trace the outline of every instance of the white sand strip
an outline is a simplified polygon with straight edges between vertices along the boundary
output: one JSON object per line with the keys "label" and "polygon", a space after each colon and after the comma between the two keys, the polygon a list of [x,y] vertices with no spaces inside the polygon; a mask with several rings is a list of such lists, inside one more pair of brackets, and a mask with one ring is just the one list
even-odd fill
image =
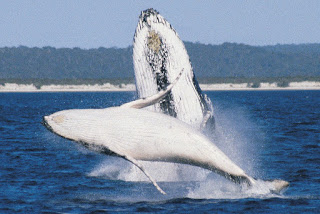
{"label": "white sand strip", "polygon": [[[99,91],[104,91],[108,92],[115,91],[135,91],[136,89],[134,84],[127,84],[113,85],[109,83],[106,83],[102,85],[94,84],[96,85],[43,85],[38,89],[32,84],[25,84],[5,83],[4,85],[0,85],[0,92],[66,92]],[[274,83],[261,83],[258,88],[253,88],[249,86],[251,85],[246,83],[236,84],[232,83],[212,84],[200,84],[201,89],[205,91],[244,90],[320,90],[320,82],[313,82],[306,81],[302,82],[293,82],[289,83],[288,87],[279,87]]]}

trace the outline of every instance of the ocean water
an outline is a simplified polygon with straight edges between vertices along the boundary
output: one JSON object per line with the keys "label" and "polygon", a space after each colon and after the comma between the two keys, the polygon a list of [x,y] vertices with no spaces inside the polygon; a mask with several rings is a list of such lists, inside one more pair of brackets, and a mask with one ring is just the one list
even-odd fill
{"label": "ocean water", "polygon": [[[176,213],[319,213],[320,205],[320,91],[222,91],[220,92],[206,92],[214,103],[217,125],[215,133],[207,133],[218,146],[235,162],[252,176],[258,179],[258,186],[250,189],[233,184],[225,179],[205,170],[189,166],[164,163],[143,163],[167,194],[162,196],[139,170],[123,159],[108,156],[90,151],[75,143],[57,136],[50,132],[41,124],[43,116],[63,109],[84,108],[103,108],[117,105],[135,99],[134,92],[113,92],[109,93],[97,92],[45,93],[0,93],[0,162],[0,213],[90,213],[121,212],[128,213],[141,212]],[[264,180],[279,178],[290,182],[290,187],[282,194],[272,194],[267,189]]]}

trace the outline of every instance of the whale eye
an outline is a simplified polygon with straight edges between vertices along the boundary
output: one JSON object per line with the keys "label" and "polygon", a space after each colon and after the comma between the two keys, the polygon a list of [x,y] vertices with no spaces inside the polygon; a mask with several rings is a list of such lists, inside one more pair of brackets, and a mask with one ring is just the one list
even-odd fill
{"label": "whale eye", "polygon": [[161,47],[161,41],[159,35],[160,34],[157,34],[154,30],[150,32],[148,36],[148,41],[147,45],[149,49],[153,50],[154,52],[158,53]]}
{"label": "whale eye", "polygon": [[56,115],[58,116],[54,116],[52,119],[55,123],[59,124],[64,122],[65,120],[65,116],[63,115]]}

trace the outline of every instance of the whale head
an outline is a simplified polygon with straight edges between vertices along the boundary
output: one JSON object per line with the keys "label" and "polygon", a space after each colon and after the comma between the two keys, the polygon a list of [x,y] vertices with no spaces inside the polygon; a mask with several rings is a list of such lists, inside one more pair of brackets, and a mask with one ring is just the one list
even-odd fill
{"label": "whale head", "polygon": [[76,117],[68,112],[68,110],[64,110],[66,111],[60,111],[53,114],[49,115],[43,117],[43,123],[47,129],[56,134],[65,138],[72,139],[70,140],[75,140],[68,131],[69,129],[71,132],[70,127],[75,127],[69,123],[73,123],[74,120],[77,119]]}
{"label": "whale head", "polygon": [[155,17],[159,15],[159,12],[152,8],[149,8],[149,9],[142,11],[139,17],[139,19],[143,21],[144,22],[149,26],[151,26],[151,22],[153,17]]}
{"label": "whale head", "polygon": [[[78,141],[87,140],[86,138],[92,137],[92,127],[94,127],[94,124],[99,125],[99,116],[98,112],[103,110],[83,109],[74,109],[72,110],[65,110],[57,112],[47,116],[43,116],[43,124],[52,132],[60,136],[74,141]],[[105,121],[112,116],[108,116],[108,111],[103,111],[103,115],[104,121]],[[108,129],[108,123],[104,123],[103,126]]]}

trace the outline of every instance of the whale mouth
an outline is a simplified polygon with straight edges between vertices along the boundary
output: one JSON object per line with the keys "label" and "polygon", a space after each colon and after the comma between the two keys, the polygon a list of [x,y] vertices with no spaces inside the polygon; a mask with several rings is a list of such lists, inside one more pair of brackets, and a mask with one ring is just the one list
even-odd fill
{"label": "whale mouth", "polygon": [[48,121],[50,118],[50,116],[44,116],[42,119],[42,120],[41,124],[45,126],[47,129],[53,133],[54,133],[53,128],[49,125]]}
{"label": "whale mouth", "polygon": [[139,17],[139,21],[143,26],[143,24],[147,26],[149,28],[151,28],[153,22],[154,23],[162,23],[167,25],[168,24],[160,14],[158,11],[152,8],[149,8],[149,9],[142,11]]}

